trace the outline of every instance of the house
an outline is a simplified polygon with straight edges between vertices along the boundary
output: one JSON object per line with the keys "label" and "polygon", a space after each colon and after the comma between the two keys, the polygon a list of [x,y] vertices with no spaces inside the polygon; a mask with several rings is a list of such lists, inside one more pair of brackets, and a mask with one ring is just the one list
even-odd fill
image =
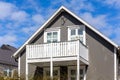
{"label": "house", "polygon": [[42,80],[46,78],[48,78],[45,80],[49,80],[49,77],[53,79],[58,78],[57,80],[117,80],[118,68],[118,56],[117,58],[118,52],[118,45],[113,42],[93,27],[73,13],[66,8],[62,6],[36,31],[19,49],[14,53],[13,57],[18,59],[18,65],[19,75],[23,77],[23,76],[27,78],[25,79],[28,80],[30,76],[34,78],[34,80]]}
{"label": "house", "polygon": [[4,74],[5,76],[9,76],[10,77],[13,69],[17,69],[17,65],[18,67],[17,63],[14,58],[11,57],[13,54],[17,49],[12,46],[5,44],[3,44],[0,48],[0,73]]}

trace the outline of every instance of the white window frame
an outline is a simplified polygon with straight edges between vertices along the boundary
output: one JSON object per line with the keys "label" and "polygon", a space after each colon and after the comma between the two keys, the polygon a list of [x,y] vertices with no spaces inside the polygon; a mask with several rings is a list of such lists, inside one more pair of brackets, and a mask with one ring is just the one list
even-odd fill
{"label": "white window frame", "polygon": [[[83,36],[82,34],[83,38],[83,44],[86,44],[86,36],[85,29],[85,25],[75,25],[71,26],[68,26],[68,41],[71,41],[71,30],[73,29],[77,29],[77,32],[76,33],[78,33],[78,29],[83,28]],[[77,35],[78,35],[79,34],[77,34]]]}
{"label": "white window frame", "polygon": [[47,43],[47,33],[51,33],[56,32],[58,33],[58,43],[60,40],[60,28],[58,27],[56,28],[49,28],[45,30],[44,35],[44,43]]}

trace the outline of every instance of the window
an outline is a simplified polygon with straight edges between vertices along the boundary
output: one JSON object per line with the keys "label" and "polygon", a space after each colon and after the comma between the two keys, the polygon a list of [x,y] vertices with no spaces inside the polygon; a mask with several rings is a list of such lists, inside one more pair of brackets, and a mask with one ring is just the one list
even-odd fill
{"label": "window", "polygon": [[78,25],[80,26],[76,25],[74,26],[69,26],[68,29],[68,40],[77,40],[78,39],[85,44],[85,26],[83,25]]}
{"label": "window", "polygon": [[81,29],[78,29],[78,35],[83,35],[83,28],[79,28]]}
{"label": "window", "polygon": [[4,71],[4,75],[7,76],[11,76],[11,70],[9,69],[5,69]]}
{"label": "window", "polygon": [[[77,70],[75,66],[69,66],[68,69],[68,80],[76,80],[77,78]],[[80,80],[85,80],[85,67],[81,66],[80,73],[80,77],[79,75]]]}
{"label": "window", "polygon": [[58,40],[58,33],[56,32],[48,32],[47,35],[47,43],[57,42]]}
{"label": "window", "polygon": [[72,69],[70,71],[70,79],[72,80],[76,80],[76,70]]}
{"label": "window", "polygon": [[76,34],[76,30],[75,29],[71,29],[71,35],[75,35]]}
{"label": "window", "polygon": [[60,41],[60,29],[56,29],[58,30],[52,30],[54,31],[50,30],[45,32],[44,35],[44,42],[47,43],[54,43]]}

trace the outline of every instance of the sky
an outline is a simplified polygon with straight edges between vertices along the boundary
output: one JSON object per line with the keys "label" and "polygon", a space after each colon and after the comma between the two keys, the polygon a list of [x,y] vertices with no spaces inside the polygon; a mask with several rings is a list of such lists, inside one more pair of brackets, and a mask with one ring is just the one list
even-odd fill
{"label": "sky", "polygon": [[80,0],[0,0],[0,45],[4,44],[8,44],[13,46],[17,48],[19,48],[38,28],[48,20],[57,9],[59,9],[59,7],[63,5],[64,6],[81,18],[94,27],[117,44],[120,45],[120,0]]}

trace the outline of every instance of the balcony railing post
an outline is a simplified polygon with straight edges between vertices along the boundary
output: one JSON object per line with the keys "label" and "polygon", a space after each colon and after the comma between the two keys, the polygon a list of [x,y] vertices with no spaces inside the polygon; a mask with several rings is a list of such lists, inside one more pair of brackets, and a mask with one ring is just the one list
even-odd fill
{"label": "balcony railing post", "polygon": [[26,45],[26,80],[28,80],[28,60],[27,62],[28,58],[29,52],[28,54],[29,48],[28,47],[30,46]]}
{"label": "balcony railing post", "polygon": [[79,80],[80,76],[80,43],[78,39],[77,45],[78,43],[77,55],[77,80]]}
{"label": "balcony railing post", "polygon": [[[53,49],[51,49],[50,50],[50,74],[51,80],[53,80],[53,66],[52,53]],[[52,48],[53,44],[51,43],[50,42],[51,46],[50,47]]]}

